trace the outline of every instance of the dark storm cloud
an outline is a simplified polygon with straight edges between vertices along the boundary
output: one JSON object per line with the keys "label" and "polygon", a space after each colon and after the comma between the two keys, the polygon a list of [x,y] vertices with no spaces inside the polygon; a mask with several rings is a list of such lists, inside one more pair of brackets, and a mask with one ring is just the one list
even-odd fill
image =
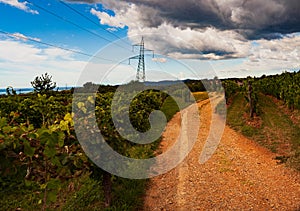
{"label": "dark storm cloud", "polygon": [[215,26],[218,28],[223,28],[224,24],[221,18],[217,16],[215,12],[216,8],[211,4],[206,1],[194,1],[190,0],[186,1],[178,0],[168,1],[164,0],[160,1],[156,0],[150,1],[134,0],[129,1],[138,5],[144,5],[149,7],[154,8],[159,11],[161,16],[164,17],[167,22],[170,22],[176,25],[197,27],[198,28],[210,26]]}
{"label": "dark storm cloud", "polygon": [[300,0],[229,0],[225,1],[219,0],[175,0],[171,1],[167,0],[131,0],[131,2],[140,5],[145,5],[149,7],[154,8],[159,11],[162,17],[178,26],[200,28],[211,26],[221,30],[234,30],[238,31],[249,39],[270,38],[278,38],[278,34],[287,34],[300,31]]}
{"label": "dark storm cloud", "polygon": [[[80,3],[101,3],[105,8],[115,12],[115,16],[110,17],[106,11],[99,11],[98,18],[103,23],[113,27],[120,28],[119,25],[124,25],[128,26],[128,30],[127,35],[133,43],[139,42],[139,37],[134,35],[142,34],[147,42],[148,47],[162,54],[177,58],[208,59],[214,60],[251,57],[251,61],[260,61],[265,58],[270,59],[286,60],[294,62],[299,60],[296,52],[288,60],[286,56],[295,51],[300,45],[300,38],[297,36],[293,37],[292,33],[300,32],[300,0],[129,0],[125,1],[115,0],[69,0],[69,2]],[[262,48],[253,45],[253,40],[259,44]],[[279,46],[276,51],[273,51],[274,46]]]}
{"label": "dark storm cloud", "polygon": [[[180,27],[203,28],[211,26],[221,30],[233,30],[237,31],[248,39],[257,39],[264,38],[271,39],[280,37],[280,34],[287,34],[300,31],[300,0],[213,0],[129,0],[128,2],[136,4],[140,7],[144,14],[143,23],[148,27],[157,27],[163,22],[171,23],[175,26]],[[80,2],[94,3],[103,2],[98,0],[88,0]]]}

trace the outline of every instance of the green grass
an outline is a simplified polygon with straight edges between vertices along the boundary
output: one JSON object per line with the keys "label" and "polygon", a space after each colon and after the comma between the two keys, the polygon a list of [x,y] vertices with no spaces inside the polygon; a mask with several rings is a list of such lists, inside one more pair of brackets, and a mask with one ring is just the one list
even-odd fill
{"label": "green grass", "polygon": [[[258,96],[258,117],[252,120],[248,117],[248,108],[247,103],[242,94],[237,94],[233,100],[227,111],[227,122],[231,127],[254,140],[271,151],[279,154],[278,158],[283,158],[292,166],[300,170],[300,128],[298,124],[294,124],[290,117],[282,109],[276,102],[275,104],[271,97],[260,94]],[[253,126],[253,124],[248,124],[254,121],[258,121],[260,124]]]}
{"label": "green grass", "polygon": [[62,210],[83,210],[108,210],[106,211],[115,210],[135,210],[141,207],[143,203],[142,197],[145,192],[147,180],[135,180],[113,177],[112,204],[110,208],[104,208],[103,201],[104,201],[104,197],[101,183],[99,179],[95,179],[90,177],[87,177],[77,184],[77,187],[79,184],[79,189],[73,192],[68,196],[67,201],[62,208]]}
{"label": "green grass", "polygon": [[118,178],[118,179],[114,185],[113,190],[114,195],[113,196],[113,203],[111,207],[107,210],[136,210],[142,207],[143,205],[143,198],[142,198],[145,193],[148,180],[144,179],[140,180],[135,180],[122,178]]}
{"label": "green grass", "polygon": [[[89,176],[89,174],[85,174],[79,178],[71,180],[62,184],[63,187],[59,193],[56,202],[47,204],[46,209],[49,210],[62,210],[70,211],[77,210],[82,211],[89,210],[93,211],[100,210],[108,210],[106,211],[115,210],[136,210],[143,206],[143,196],[146,190],[147,180],[133,180],[115,177],[113,177],[112,205],[108,208],[104,208],[104,195],[101,182],[101,178],[94,178]],[[20,184],[18,188],[0,191],[0,210],[15,210],[19,208],[23,210],[41,210],[43,207],[43,198],[44,192],[39,186],[35,185],[28,187]]]}
{"label": "green grass", "polygon": [[77,181],[71,181],[68,186],[69,188],[71,185],[71,190],[61,193],[66,197],[60,197],[65,199],[63,200],[65,201],[61,201],[60,204],[62,210],[70,211],[75,210],[102,210],[104,209],[104,205],[103,203],[104,199],[104,195],[101,183],[99,180],[89,177],[89,175],[84,175]]}
{"label": "green grass", "polygon": [[207,92],[193,92],[193,95],[196,101],[199,102],[197,101],[202,101],[208,99],[209,97]]}
{"label": "green grass", "polygon": [[[174,101],[172,97],[169,96],[165,101],[162,106],[161,109],[161,111],[165,113],[168,122],[173,117],[178,111],[179,113],[179,108],[175,101]],[[208,93],[206,92],[194,92],[192,93],[194,97],[197,102],[205,100],[209,98]],[[187,106],[191,103],[187,102],[180,102],[184,105]]]}
{"label": "green grass", "polygon": [[242,127],[246,124],[245,123],[242,117],[245,112],[246,103],[242,94],[237,94],[239,95],[236,95],[232,102],[232,104],[228,107],[227,112],[227,123],[233,128],[241,131]]}
{"label": "green grass", "polygon": [[179,108],[176,103],[173,99],[173,98],[169,96],[168,98],[167,96],[167,98],[163,104],[161,108],[161,111],[164,112],[165,115],[167,119],[167,121],[171,120],[174,115],[178,112],[179,112]]}
{"label": "green grass", "polygon": [[25,187],[25,185],[19,185],[13,189],[9,189],[3,190],[0,191],[0,210],[17,210],[17,208],[22,208],[22,210],[32,210],[33,207],[37,207],[35,208],[39,210],[42,208],[42,205],[38,203],[40,202],[38,201],[42,199],[42,194],[39,189],[39,188],[35,187],[33,188]]}

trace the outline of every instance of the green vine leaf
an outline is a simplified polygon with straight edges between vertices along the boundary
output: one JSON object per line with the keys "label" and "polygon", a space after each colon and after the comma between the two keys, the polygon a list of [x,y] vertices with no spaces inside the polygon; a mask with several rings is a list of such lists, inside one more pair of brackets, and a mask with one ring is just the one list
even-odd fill
{"label": "green vine leaf", "polygon": [[63,147],[64,145],[65,134],[62,132],[58,132],[58,145],[59,147]]}
{"label": "green vine leaf", "polygon": [[54,157],[56,154],[56,149],[53,147],[46,146],[44,151],[44,155],[45,155],[50,158]]}
{"label": "green vine leaf", "polygon": [[31,147],[29,142],[26,140],[24,140],[24,151],[25,155],[26,155],[30,157],[32,157],[34,155],[35,149],[36,148]]}

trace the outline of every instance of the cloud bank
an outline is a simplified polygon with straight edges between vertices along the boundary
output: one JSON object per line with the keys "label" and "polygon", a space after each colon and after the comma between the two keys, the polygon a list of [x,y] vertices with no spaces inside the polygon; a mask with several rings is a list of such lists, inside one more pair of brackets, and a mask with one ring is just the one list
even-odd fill
{"label": "cloud bank", "polygon": [[[300,32],[300,4],[298,0],[200,0],[171,0],[130,0],[126,1],[108,0],[94,0],[81,1],[73,0],[68,2],[101,3],[105,8],[102,12],[95,9],[90,10],[93,15],[97,16],[101,24],[107,25],[116,29],[121,28],[128,27],[128,36],[134,43],[139,42],[140,37],[135,37],[135,35],[143,35],[147,43],[147,47],[155,50],[160,53],[177,58],[204,59],[210,59],[214,60],[240,58],[249,58],[253,62],[256,60],[271,57],[265,52],[271,50],[272,53],[277,53],[273,59],[282,59],[285,53],[287,58],[291,52],[295,57],[300,53],[297,46],[293,49],[298,42],[294,42],[297,37],[295,33]],[[292,41],[287,43],[290,46],[289,49],[284,45],[279,48],[273,49],[277,45],[287,41],[288,40]],[[261,53],[255,53],[256,50]]]}
{"label": "cloud bank", "polygon": [[[26,87],[30,86],[30,82],[38,75],[44,74],[46,72],[54,76],[54,80],[58,83],[59,86],[65,86],[67,77],[69,85],[75,85],[80,73],[87,63],[87,62],[76,60],[74,53],[51,47],[40,47],[29,43],[26,36],[20,33],[16,33],[21,38],[15,39],[0,36],[0,62],[1,76],[0,87],[5,87],[9,85],[16,87]],[[11,80],[13,74],[13,81]]]}

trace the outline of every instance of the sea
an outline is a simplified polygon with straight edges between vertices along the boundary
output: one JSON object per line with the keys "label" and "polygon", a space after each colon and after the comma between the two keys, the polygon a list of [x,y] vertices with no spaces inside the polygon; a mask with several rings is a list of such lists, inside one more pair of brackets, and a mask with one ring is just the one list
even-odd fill
{"label": "sea", "polygon": [[[34,89],[32,88],[14,88],[14,90],[15,90],[17,94],[24,94],[29,93],[34,91]],[[57,87],[53,90],[63,91],[64,90],[69,90],[74,87]],[[6,92],[6,88],[0,88],[0,95],[4,95],[8,94]]]}

